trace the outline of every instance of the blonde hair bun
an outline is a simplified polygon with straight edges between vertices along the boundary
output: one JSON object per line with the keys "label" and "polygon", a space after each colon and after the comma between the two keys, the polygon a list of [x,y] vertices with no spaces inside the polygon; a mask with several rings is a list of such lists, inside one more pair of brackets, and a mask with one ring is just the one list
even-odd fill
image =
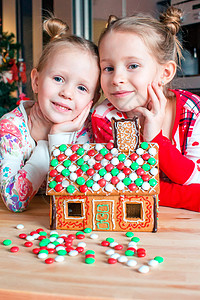
{"label": "blonde hair bun", "polygon": [[178,32],[180,28],[183,15],[183,14],[182,10],[179,9],[172,6],[170,6],[166,11],[166,12],[160,15],[160,20],[170,31],[172,35],[176,35]]}
{"label": "blonde hair bun", "polygon": [[67,34],[68,29],[69,31],[69,26],[63,21],[57,18],[53,17],[50,18],[45,20],[43,24],[43,28],[46,33],[50,36],[51,40],[58,38],[60,38],[64,35]]}

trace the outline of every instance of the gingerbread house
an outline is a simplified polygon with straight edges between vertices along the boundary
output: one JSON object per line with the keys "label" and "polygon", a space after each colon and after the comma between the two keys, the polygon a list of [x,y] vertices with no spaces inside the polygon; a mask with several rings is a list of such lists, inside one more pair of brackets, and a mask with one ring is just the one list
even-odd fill
{"label": "gingerbread house", "polygon": [[112,125],[113,129],[114,143],[100,144],[89,143],[81,144],[64,144],[55,146],[52,150],[50,164],[47,186],[47,195],[50,195],[50,229],[82,230],[88,226],[95,231],[151,231],[155,232],[157,229],[157,217],[159,185],[158,145],[154,143],[140,142],[138,118],[128,119],[113,120]]}

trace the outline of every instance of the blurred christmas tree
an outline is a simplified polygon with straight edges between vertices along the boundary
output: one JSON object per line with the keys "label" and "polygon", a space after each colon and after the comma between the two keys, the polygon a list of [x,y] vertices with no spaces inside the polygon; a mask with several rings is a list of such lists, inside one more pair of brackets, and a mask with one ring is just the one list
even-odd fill
{"label": "blurred christmas tree", "polygon": [[21,91],[19,91],[21,81],[26,82],[25,67],[24,63],[18,58],[19,54],[19,50],[22,46],[18,43],[15,43],[14,39],[15,37],[13,33],[6,33],[4,32],[0,34],[0,117],[7,112],[10,111],[16,107],[18,98],[17,98]]}

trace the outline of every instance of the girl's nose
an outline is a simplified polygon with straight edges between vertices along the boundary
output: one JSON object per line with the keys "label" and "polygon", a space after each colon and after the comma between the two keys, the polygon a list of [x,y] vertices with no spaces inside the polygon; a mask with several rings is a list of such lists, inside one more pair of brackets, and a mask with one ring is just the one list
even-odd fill
{"label": "girl's nose", "polygon": [[112,80],[112,84],[116,86],[123,84],[126,82],[126,77],[123,71],[119,70],[116,70],[113,74]]}
{"label": "girl's nose", "polygon": [[73,88],[65,85],[64,87],[63,85],[59,93],[59,96],[65,99],[67,99],[72,100],[73,98]]}

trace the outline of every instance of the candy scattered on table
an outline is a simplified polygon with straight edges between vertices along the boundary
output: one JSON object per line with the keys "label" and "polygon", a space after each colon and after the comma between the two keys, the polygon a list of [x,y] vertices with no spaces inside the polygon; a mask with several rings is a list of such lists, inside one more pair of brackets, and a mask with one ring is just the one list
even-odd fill
{"label": "candy scattered on table", "polygon": [[149,267],[146,265],[141,265],[143,266],[139,267],[138,271],[141,273],[144,273],[145,274],[149,272]]}
{"label": "candy scattered on table", "polygon": [[20,230],[24,229],[24,225],[23,224],[19,224],[15,227]]}
{"label": "candy scattered on table", "polygon": [[3,241],[3,245],[8,246],[12,244],[12,241],[9,239],[7,239]]}

